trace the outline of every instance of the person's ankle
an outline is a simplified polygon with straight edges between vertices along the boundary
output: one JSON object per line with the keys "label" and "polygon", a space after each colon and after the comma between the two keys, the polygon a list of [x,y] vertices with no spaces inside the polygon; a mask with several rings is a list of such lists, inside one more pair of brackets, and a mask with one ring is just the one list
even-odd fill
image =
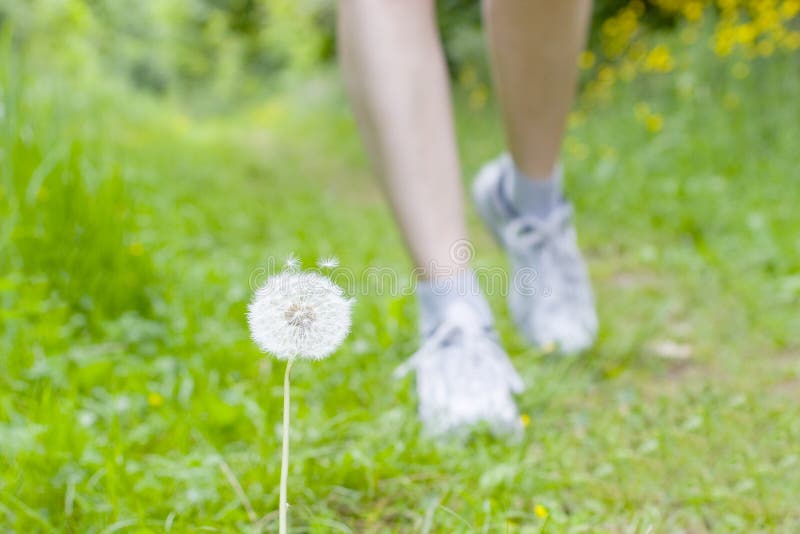
{"label": "person's ankle", "polygon": [[562,170],[560,165],[556,164],[549,175],[531,177],[524,173],[512,160],[511,173],[508,189],[509,201],[520,214],[533,215],[541,219],[546,219],[559,203],[562,197]]}

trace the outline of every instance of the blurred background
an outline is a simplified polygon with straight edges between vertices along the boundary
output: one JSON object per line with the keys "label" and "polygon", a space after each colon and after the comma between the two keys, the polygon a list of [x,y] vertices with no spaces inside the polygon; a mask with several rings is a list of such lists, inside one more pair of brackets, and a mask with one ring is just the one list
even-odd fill
{"label": "blurred background", "polygon": [[[0,529],[16,532],[272,531],[276,526],[281,367],[259,354],[247,336],[244,314],[253,286],[268,260],[294,252],[308,265],[331,253],[355,273],[376,266],[407,272],[409,263],[363,155],[335,66],[335,1],[310,0],[0,0]],[[296,370],[291,483],[292,525],[300,532],[800,532],[800,455],[800,214],[800,0],[596,0],[589,48],[580,56],[581,88],[563,149],[568,191],[577,206],[578,228],[598,295],[602,326],[598,346],[580,360],[562,360],[527,349],[510,326],[501,296],[491,298],[504,342],[530,387],[519,400],[526,432],[521,443],[504,443],[479,433],[464,444],[435,444],[419,436],[412,384],[390,381],[391,370],[416,348],[415,302],[406,296],[360,291],[351,338],[333,359]],[[465,180],[504,146],[489,78],[478,1],[442,0],[436,5],[452,77]],[[474,223],[479,265],[503,265],[503,255]]]}

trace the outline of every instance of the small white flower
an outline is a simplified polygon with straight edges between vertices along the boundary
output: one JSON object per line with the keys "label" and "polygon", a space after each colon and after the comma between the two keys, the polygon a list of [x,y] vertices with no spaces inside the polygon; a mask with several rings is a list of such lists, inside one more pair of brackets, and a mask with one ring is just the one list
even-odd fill
{"label": "small white flower", "polygon": [[322,269],[333,269],[339,266],[339,260],[334,256],[330,256],[328,257],[319,259],[317,263],[318,267]]}
{"label": "small white flower", "polygon": [[301,261],[291,252],[287,257],[285,264],[286,269],[292,271],[296,271],[300,269]]}
{"label": "small white flower", "polygon": [[88,411],[80,411],[78,417],[78,421],[82,426],[86,427],[90,427],[95,423],[98,418],[96,414]]}
{"label": "small white flower", "polygon": [[352,301],[344,297],[342,289],[325,276],[312,272],[285,271],[269,278],[264,285],[257,290],[248,310],[248,321],[252,338],[261,350],[284,360],[299,358],[319,360],[329,356],[344,340],[350,330]]}

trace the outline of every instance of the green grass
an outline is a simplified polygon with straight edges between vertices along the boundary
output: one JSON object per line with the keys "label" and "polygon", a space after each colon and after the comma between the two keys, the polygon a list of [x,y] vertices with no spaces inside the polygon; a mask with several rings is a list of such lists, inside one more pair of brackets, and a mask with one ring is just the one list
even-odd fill
{"label": "green grass", "polygon": [[[797,169],[800,142],[798,57],[758,62],[747,80],[733,81],[724,66],[705,61],[685,72],[620,86],[608,104],[585,104],[565,146],[568,191],[577,206],[579,229],[598,295],[602,323],[599,344],[582,359],[555,359],[527,349],[511,328],[501,297],[491,298],[504,342],[530,387],[518,403],[531,422],[521,443],[509,444],[478,432],[466,443],[436,443],[423,438],[414,416],[413,384],[393,381],[389,374],[415,347],[415,304],[409,297],[359,294],[351,337],[327,362],[297,365],[293,383],[293,453],[290,478],[290,521],[298,532],[797,532],[800,528],[800,359],[800,196]],[[407,272],[409,266],[390,216],[366,167],[350,114],[333,75],[323,73],[281,97],[226,117],[195,118],[107,81],[71,80],[5,52],[0,178],[0,530],[23,532],[176,532],[256,530],[224,469],[236,478],[263,526],[276,531],[282,366],[261,356],[248,338],[244,316],[252,279],[269,259],[294,251],[308,264],[331,253],[357,273],[375,265]],[[457,107],[466,175],[503,148],[495,109],[471,110],[459,93]],[[471,214],[480,265],[504,264],[503,257]],[[662,133],[649,134],[635,118],[634,105],[641,100],[666,117]],[[547,521],[533,513],[538,503],[550,511]]]}

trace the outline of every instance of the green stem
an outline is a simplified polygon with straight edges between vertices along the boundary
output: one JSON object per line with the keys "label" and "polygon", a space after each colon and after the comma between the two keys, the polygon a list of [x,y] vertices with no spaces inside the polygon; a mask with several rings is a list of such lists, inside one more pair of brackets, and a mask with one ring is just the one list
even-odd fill
{"label": "green stem", "polygon": [[290,415],[290,371],[294,360],[290,358],[287,362],[284,379],[283,398],[284,396],[283,411],[282,444],[281,477],[280,482],[279,524],[279,534],[287,534],[288,530],[287,521],[288,502],[287,501],[287,487],[289,452],[289,437]]}

